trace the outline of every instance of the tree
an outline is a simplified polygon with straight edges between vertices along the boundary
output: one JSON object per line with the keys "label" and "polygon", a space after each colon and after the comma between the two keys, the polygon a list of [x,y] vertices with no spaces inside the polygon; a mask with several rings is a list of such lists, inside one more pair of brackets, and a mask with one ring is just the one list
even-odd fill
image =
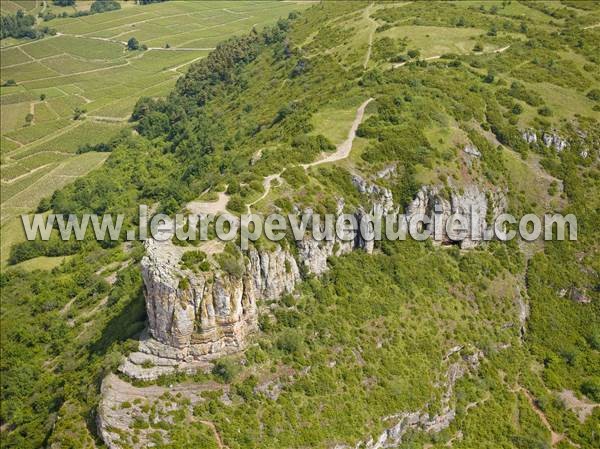
{"label": "tree", "polygon": [[479,52],[483,51],[483,47],[481,43],[476,43],[474,47],[473,46],[473,51],[478,52]]}
{"label": "tree", "polygon": [[600,89],[592,89],[587,93],[587,97],[591,100],[596,101],[600,101]]}
{"label": "tree", "polygon": [[76,107],[73,112],[73,119],[75,120],[79,120],[86,112],[86,110],[84,108]]}
{"label": "tree", "polygon": [[137,131],[141,134],[150,139],[155,138],[167,132],[170,124],[168,116],[164,113],[157,111],[153,111],[143,117],[140,121],[137,127]]}
{"label": "tree", "polygon": [[53,4],[57,6],[63,7],[70,6],[75,6],[75,0],[53,0]]}
{"label": "tree", "polygon": [[28,113],[25,118],[27,125],[29,125],[33,122],[34,116],[32,113]]}
{"label": "tree", "polygon": [[45,101],[46,97],[46,94],[44,93],[43,92],[40,96],[40,101]]}
{"label": "tree", "polygon": [[217,360],[212,369],[212,374],[227,383],[231,382],[234,378],[239,370],[238,366],[231,361],[227,359]]}
{"label": "tree", "polygon": [[515,103],[512,108],[512,113],[516,115],[518,115],[522,113],[523,112],[523,108],[519,103]]}
{"label": "tree", "polygon": [[14,79],[10,79],[8,80],[4,83],[4,85],[5,87],[10,86],[15,86],[16,84],[15,80]]}
{"label": "tree", "polygon": [[128,40],[127,45],[128,50],[133,51],[138,50],[140,47],[139,41],[134,37],[132,37]]}
{"label": "tree", "polygon": [[408,50],[407,54],[411,59],[418,58],[420,55],[420,51],[415,49],[410,49],[412,50]]}
{"label": "tree", "polygon": [[8,14],[1,17],[0,30],[0,39],[3,39],[7,37],[22,38],[27,38],[34,39],[38,37],[38,32],[33,27],[35,23],[35,19],[33,16],[24,14],[23,10],[18,10],[16,14],[12,15]]}
{"label": "tree", "polygon": [[90,8],[90,13],[99,13],[121,9],[121,5],[117,1],[113,0],[95,0],[92,4]]}

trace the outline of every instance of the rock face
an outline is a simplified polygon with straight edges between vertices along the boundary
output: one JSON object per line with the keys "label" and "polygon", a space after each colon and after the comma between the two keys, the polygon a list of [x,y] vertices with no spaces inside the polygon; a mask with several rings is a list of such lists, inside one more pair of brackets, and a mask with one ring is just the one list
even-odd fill
{"label": "rock face", "polygon": [[300,278],[298,267],[292,255],[279,247],[273,252],[249,250],[245,263],[245,273],[239,277],[217,269],[210,272],[197,273],[179,267],[178,261],[165,256],[162,245],[150,239],[146,245],[147,254],[142,261],[142,272],[146,293],[146,305],[149,323],[148,332],[153,339],[172,349],[171,353],[161,355],[183,361],[190,361],[201,357],[227,353],[243,348],[247,333],[257,326],[257,298],[274,299],[293,290],[295,284]]}
{"label": "rock face", "polygon": [[[334,235],[330,240],[318,240],[309,235],[297,242],[297,256],[279,246],[273,251],[250,249],[238,260],[243,266],[243,274],[227,272],[217,267],[208,272],[191,271],[179,264],[185,249],[174,245],[169,241],[147,240],[146,254],[141,263],[144,283],[148,321],[147,334],[141,340],[138,352],[131,354],[121,367],[121,372],[138,379],[153,379],[177,369],[190,372],[206,368],[210,360],[223,355],[240,351],[245,347],[247,335],[256,329],[258,320],[257,300],[262,299],[273,300],[293,291],[296,284],[301,280],[300,266],[308,273],[319,275],[327,270],[327,259],[331,256],[339,256],[359,248],[371,253],[375,242],[364,240],[358,232],[349,231],[345,236]],[[483,219],[477,229],[482,232],[485,226],[485,218],[490,207],[495,215],[506,207],[501,194],[490,194],[473,185],[461,192],[453,191],[446,197],[440,187],[423,187],[408,208],[408,215],[436,213],[445,220],[455,212],[470,216],[474,213]],[[392,192],[355,175],[351,180],[359,191],[368,197],[371,204],[371,215],[384,214],[393,211]],[[470,248],[480,243],[469,238],[460,242],[461,247]],[[360,207],[353,215],[357,223],[368,213]],[[338,214],[343,211],[345,203],[341,199],[338,204]],[[451,239],[444,233],[444,242],[451,243]],[[494,204],[487,205],[490,198]]]}
{"label": "rock face", "polygon": [[463,150],[465,153],[478,158],[481,157],[481,153],[477,147],[470,143],[466,145],[465,146]]}
{"label": "rock face", "polygon": [[562,151],[566,148],[567,144],[566,140],[565,140],[555,133],[544,133],[542,139],[545,146],[549,148],[552,147],[558,152]]}
{"label": "rock face", "polygon": [[[421,431],[429,433],[438,433],[448,427],[455,418],[456,412],[451,403],[454,387],[457,381],[467,374],[477,371],[483,355],[479,350],[473,354],[463,356],[449,366],[446,374],[445,389],[441,401],[441,410],[439,414],[432,416],[423,411],[401,412],[385,417],[383,421],[391,421],[396,423],[383,431],[376,439],[370,438],[366,441],[358,443],[355,448],[375,449],[394,448],[400,445],[405,434],[411,431]],[[335,449],[350,449],[345,445],[336,445]],[[471,403],[466,407],[471,408],[479,403]]]}
{"label": "rock face", "polygon": [[507,208],[506,196],[501,191],[486,191],[473,184],[460,191],[443,188],[439,186],[425,186],[421,188],[412,202],[407,208],[406,214],[409,221],[416,216],[426,216],[431,217],[436,216],[437,225],[431,224],[425,225],[432,233],[435,243],[451,243],[455,241],[454,236],[446,234],[446,222],[451,215],[456,213],[467,217],[467,237],[457,241],[461,248],[466,249],[475,247],[481,242],[487,225],[486,220],[490,214],[494,219]]}
{"label": "rock face", "polygon": [[371,197],[374,206],[380,207],[382,213],[386,213],[392,210],[394,205],[392,192],[388,189],[367,181],[360,176],[356,174],[352,176],[352,182],[359,192],[367,195]]}
{"label": "rock face", "polygon": [[535,131],[531,129],[527,129],[522,132],[522,138],[529,144],[536,143],[537,141],[537,135]]}

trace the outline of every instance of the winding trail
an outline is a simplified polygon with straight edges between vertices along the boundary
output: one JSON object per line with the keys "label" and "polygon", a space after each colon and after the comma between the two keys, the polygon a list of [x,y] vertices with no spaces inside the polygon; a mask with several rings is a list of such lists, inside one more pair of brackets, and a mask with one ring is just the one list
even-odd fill
{"label": "winding trail", "polygon": [[374,98],[370,98],[363,102],[357,110],[355,118],[350,129],[346,140],[337,146],[337,148],[335,152],[320,160],[310,163],[301,165],[304,169],[323,164],[338,161],[347,158],[350,154],[353,142],[356,136],[356,132],[363,119],[366,107]]}
{"label": "winding trail", "polygon": [[[462,56],[476,56],[494,54],[501,53],[509,49],[511,45],[507,45],[507,46],[497,49],[491,51],[474,53],[468,54]],[[403,66],[412,61],[403,61],[405,62],[396,63],[392,64],[392,68],[398,68]],[[443,55],[436,55],[421,59],[425,61],[440,59]]]}
{"label": "winding trail", "polygon": [[[300,164],[301,167],[306,170],[308,168],[323,164],[342,160],[348,157],[352,149],[352,145],[358,128],[363,119],[366,107],[374,98],[369,98],[360,105],[356,112],[355,118],[348,133],[347,139],[337,146],[335,152],[330,154],[324,158],[307,164]],[[250,203],[246,204],[247,213],[251,214],[251,207],[266,197],[270,192],[273,180],[277,180],[281,183],[281,176],[285,171],[287,169],[283,169],[282,171],[276,174],[269,175],[263,178],[264,193],[258,198]]]}
{"label": "winding trail", "polygon": [[229,200],[229,195],[227,195],[225,191],[221,192],[218,192],[218,199],[212,202],[202,201],[193,201],[189,202],[186,206],[189,211],[195,215],[206,214],[212,214],[216,215],[220,213],[226,213],[226,207]]}
{"label": "winding trail", "polygon": [[584,30],[591,29],[598,27],[600,27],[600,23],[596,23],[598,24],[595,24],[583,27],[582,29]]}
{"label": "winding trail", "polygon": [[518,385],[516,389],[512,390],[514,392],[520,392],[524,394],[532,409],[538,416],[544,425],[551,435],[551,446],[554,447],[563,440],[567,442],[571,445],[577,448],[580,448],[580,445],[576,444],[563,434],[555,432],[543,411],[536,404],[534,399],[529,391],[522,386]]}
{"label": "winding trail", "polygon": [[365,18],[373,24],[373,26],[370,32],[369,37],[368,47],[363,66],[363,69],[367,69],[371,54],[372,50],[372,46],[374,34],[377,26],[377,22],[370,17],[370,11],[375,3],[370,3],[365,9],[364,14]]}
{"label": "winding trail", "polygon": [[263,179],[264,193],[257,199],[250,203],[246,204],[247,212],[249,215],[251,212],[251,207],[257,203],[262,200],[270,193],[272,181],[276,179],[281,184],[281,176],[285,171],[285,169],[280,172],[280,173],[267,176]]}
{"label": "winding trail", "polygon": [[228,445],[227,447],[223,442],[219,433],[216,427],[212,421],[202,420],[198,421],[207,426],[211,429],[213,433],[218,446],[221,449],[228,449]]}

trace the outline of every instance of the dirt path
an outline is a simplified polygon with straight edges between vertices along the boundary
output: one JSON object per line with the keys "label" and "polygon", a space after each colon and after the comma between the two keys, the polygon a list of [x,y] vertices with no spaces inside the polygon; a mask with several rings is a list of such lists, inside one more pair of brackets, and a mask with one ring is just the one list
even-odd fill
{"label": "dirt path", "polygon": [[126,122],[129,120],[129,116],[123,117],[116,117],[102,116],[88,115],[90,116],[85,116],[89,119],[95,121],[104,122],[117,123],[122,122]]}
{"label": "dirt path", "polygon": [[584,30],[591,29],[598,27],[600,27],[600,23],[595,24],[591,25],[581,28]]}
{"label": "dirt path", "polygon": [[106,67],[99,68],[85,71],[59,75],[49,77],[39,78],[31,80],[26,80],[19,82],[22,84],[35,83],[33,82],[43,81],[62,78],[78,76],[79,75],[94,73],[124,67],[130,65],[129,59],[127,62]]}
{"label": "dirt path", "polygon": [[264,192],[259,198],[252,202],[246,205],[247,213],[250,214],[251,212],[250,208],[257,203],[263,199],[269,194],[273,180],[277,180],[281,184],[281,175],[285,172],[285,168],[284,170],[277,174],[267,176],[263,180]]}
{"label": "dirt path", "polygon": [[34,125],[35,123],[35,105],[38,103],[36,102],[31,102],[29,106],[29,114],[31,114],[32,118],[30,125]]}
{"label": "dirt path", "polygon": [[168,70],[172,72],[176,72],[181,68],[193,63],[199,60],[204,58],[204,56],[201,56],[192,60],[176,66],[168,69]]}
{"label": "dirt path", "polygon": [[536,405],[534,399],[528,390],[519,385],[514,391],[523,393],[527,399],[530,405],[533,410],[538,416],[544,425],[551,435],[551,446],[554,447],[559,443],[564,440],[573,446],[579,448],[580,446],[572,441],[563,434],[555,432],[551,426],[546,416],[542,410]]}
{"label": "dirt path", "polygon": [[226,207],[229,200],[229,196],[224,192],[218,192],[218,199],[212,202],[194,201],[190,202],[186,205],[187,209],[194,215],[207,214],[212,214],[216,215],[220,213],[227,213]]}
{"label": "dirt path", "polygon": [[[369,98],[358,107],[355,118],[348,133],[348,137],[345,141],[338,145],[335,152],[320,160],[307,164],[301,164],[300,166],[306,169],[310,167],[326,163],[333,162],[347,158],[350,154],[357,129],[363,119],[366,106],[373,100],[373,98]],[[273,180],[277,180],[281,183],[281,176],[285,171],[285,169],[278,173],[270,175],[263,178],[264,193],[258,198],[252,202],[246,204],[247,213],[250,214],[252,206],[256,204],[267,196],[271,189]]]}
{"label": "dirt path", "polygon": [[[2,184],[3,184],[9,185],[20,180],[21,179],[31,175],[34,173],[47,167],[53,165],[52,163],[48,163],[34,168],[24,173],[13,178],[7,180],[3,179],[1,180]],[[13,165],[15,165],[15,163],[11,164],[10,164],[3,166],[3,168],[7,168]]]}
{"label": "dirt path", "polygon": [[202,420],[198,421],[207,426],[213,431],[217,444],[220,449],[228,449],[228,446],[227,446],[223,443],[220,435],[216,427],[212,421]]}
{"label": "dirt path", "polygon": [[77,121],[67,126],[62,128],[57,131],[46,136],[40,139],[34,141],[28,144],[23,145],[20,147],[7,154],[6,160],[13,159],[13,156],[20,154],[26,150],[36,145],[46,143],[51,140],[62,135],[71,130],[81,125],[85,121],[81,120],[82,121]]}
{"label": "dirt path", "polygon": [[368,98],[357,110],[356,115],[348,134],[347,139],[338,146],[335,152],[320,160],[307,164],[301,164],[302,167],[306,169],[310,167],[341,160],[347,158],[351,152],[352,146],[358,127],[363,119],[365,110],[367,106],[374,98]]}
{"label": "dirt path", "polygon": [[110,401],[119,403],[126,402],[132,402],[137,398],[148,400],[157,399],[164,394],[168,392],[173,395],[180,393],[191,399],[192,403],[202,401],[201,393],[204,391],[217,391],[223,389],[223,385],[213,381],[202,382],[201,384],[195,383],[181,383],[175,384],[171,387],[165,387],[158,385],[153,385],[141,387],[137,387],[123,380],[111,372],[104,380],[102,389],[104,397]]}
{"label": "dirt path", "polygon": [[215,50],[215,47],[199,47],[195,48],[185,47],[171,47],[167,48],[163,47],[148,47],[148,50],[167,51],[210,51]]}
{"label": "dirt path", "polygon": [[363,14],[366,20],[370,21],[372,24],[372,28],[369,35],[369,39],[367,51],[364,63],[362,68],[366,70],[369,62],[372,50],[372,46],[374,34],[377,26],[377,22],[370,17],[370,12],[375,3],[370,3],[365,10]]}
{"label": "dirt path", "polygon": [[[506,46],[501,48],[486,52],[482,52],[474,53],[468,55],[464,55],[464,56],[468,56],[477,55],[475,56],[492,54],[501,53],[505,51],[510,48],[510,44]],[[435,55],[422,59],[425,61],[440,59],[443,55]],[[397,68],[401,67],[405,65],[409,62],[412,62],[410,61],[403,61],[405,62],[398,63],[394,63],[391,68]]]}

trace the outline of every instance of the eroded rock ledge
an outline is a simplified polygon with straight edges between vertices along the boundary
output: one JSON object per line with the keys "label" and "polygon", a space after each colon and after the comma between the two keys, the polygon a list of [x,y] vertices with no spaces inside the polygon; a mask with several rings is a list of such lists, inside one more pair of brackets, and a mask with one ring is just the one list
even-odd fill
{"label": "eroded rock ledge", "polygon": [[[243,256],[244,274],[234,275],[215,267],[207,272],[192,271],[179,264],[185,249],[174,245],[169,241],[147,240],[146,255],[141,262],[148,318],[148,332],[141,340],[138,352],[132,353],[120,368],[121,372],[133,378],[150,380],[176,370],[190,372],[206,368],[214,358],[240,351],[245,347],[248,335],[257,329],[258,317],[258,299],[273,300],[292,292],[302,277],[301,272],[319,275],[327,270],[327,260],[331,255],[339,256],[359,248],[369,253],[373,251],[373,242],[357,238],[349,240],[330,240],[318,241],[307,235],[294,250],[278,247],[270,251],[251,248]],[[481,227],[485,226],[485,217],[491,215],[496,216],[506,209],[506,201],[502,192],[488,192],[472,184],[463,190],[426,186],[422,188],[407,209],[407,215],[440,213],[445,220],[453,213],[479,214],[482,219]],[[391,212],[394,206],[391,191],[355,175],[353,182],[366,199],[366,206],[373,214]],[[462,248],[472,248],[480,242],[466,239],[459,243]],[[355,213],[358,220],[367,212],[361,207]],[[341,199],[338,205],[339,213],[344,209],[344,203]],[[443,243],[454,243],[445,235]]]}

